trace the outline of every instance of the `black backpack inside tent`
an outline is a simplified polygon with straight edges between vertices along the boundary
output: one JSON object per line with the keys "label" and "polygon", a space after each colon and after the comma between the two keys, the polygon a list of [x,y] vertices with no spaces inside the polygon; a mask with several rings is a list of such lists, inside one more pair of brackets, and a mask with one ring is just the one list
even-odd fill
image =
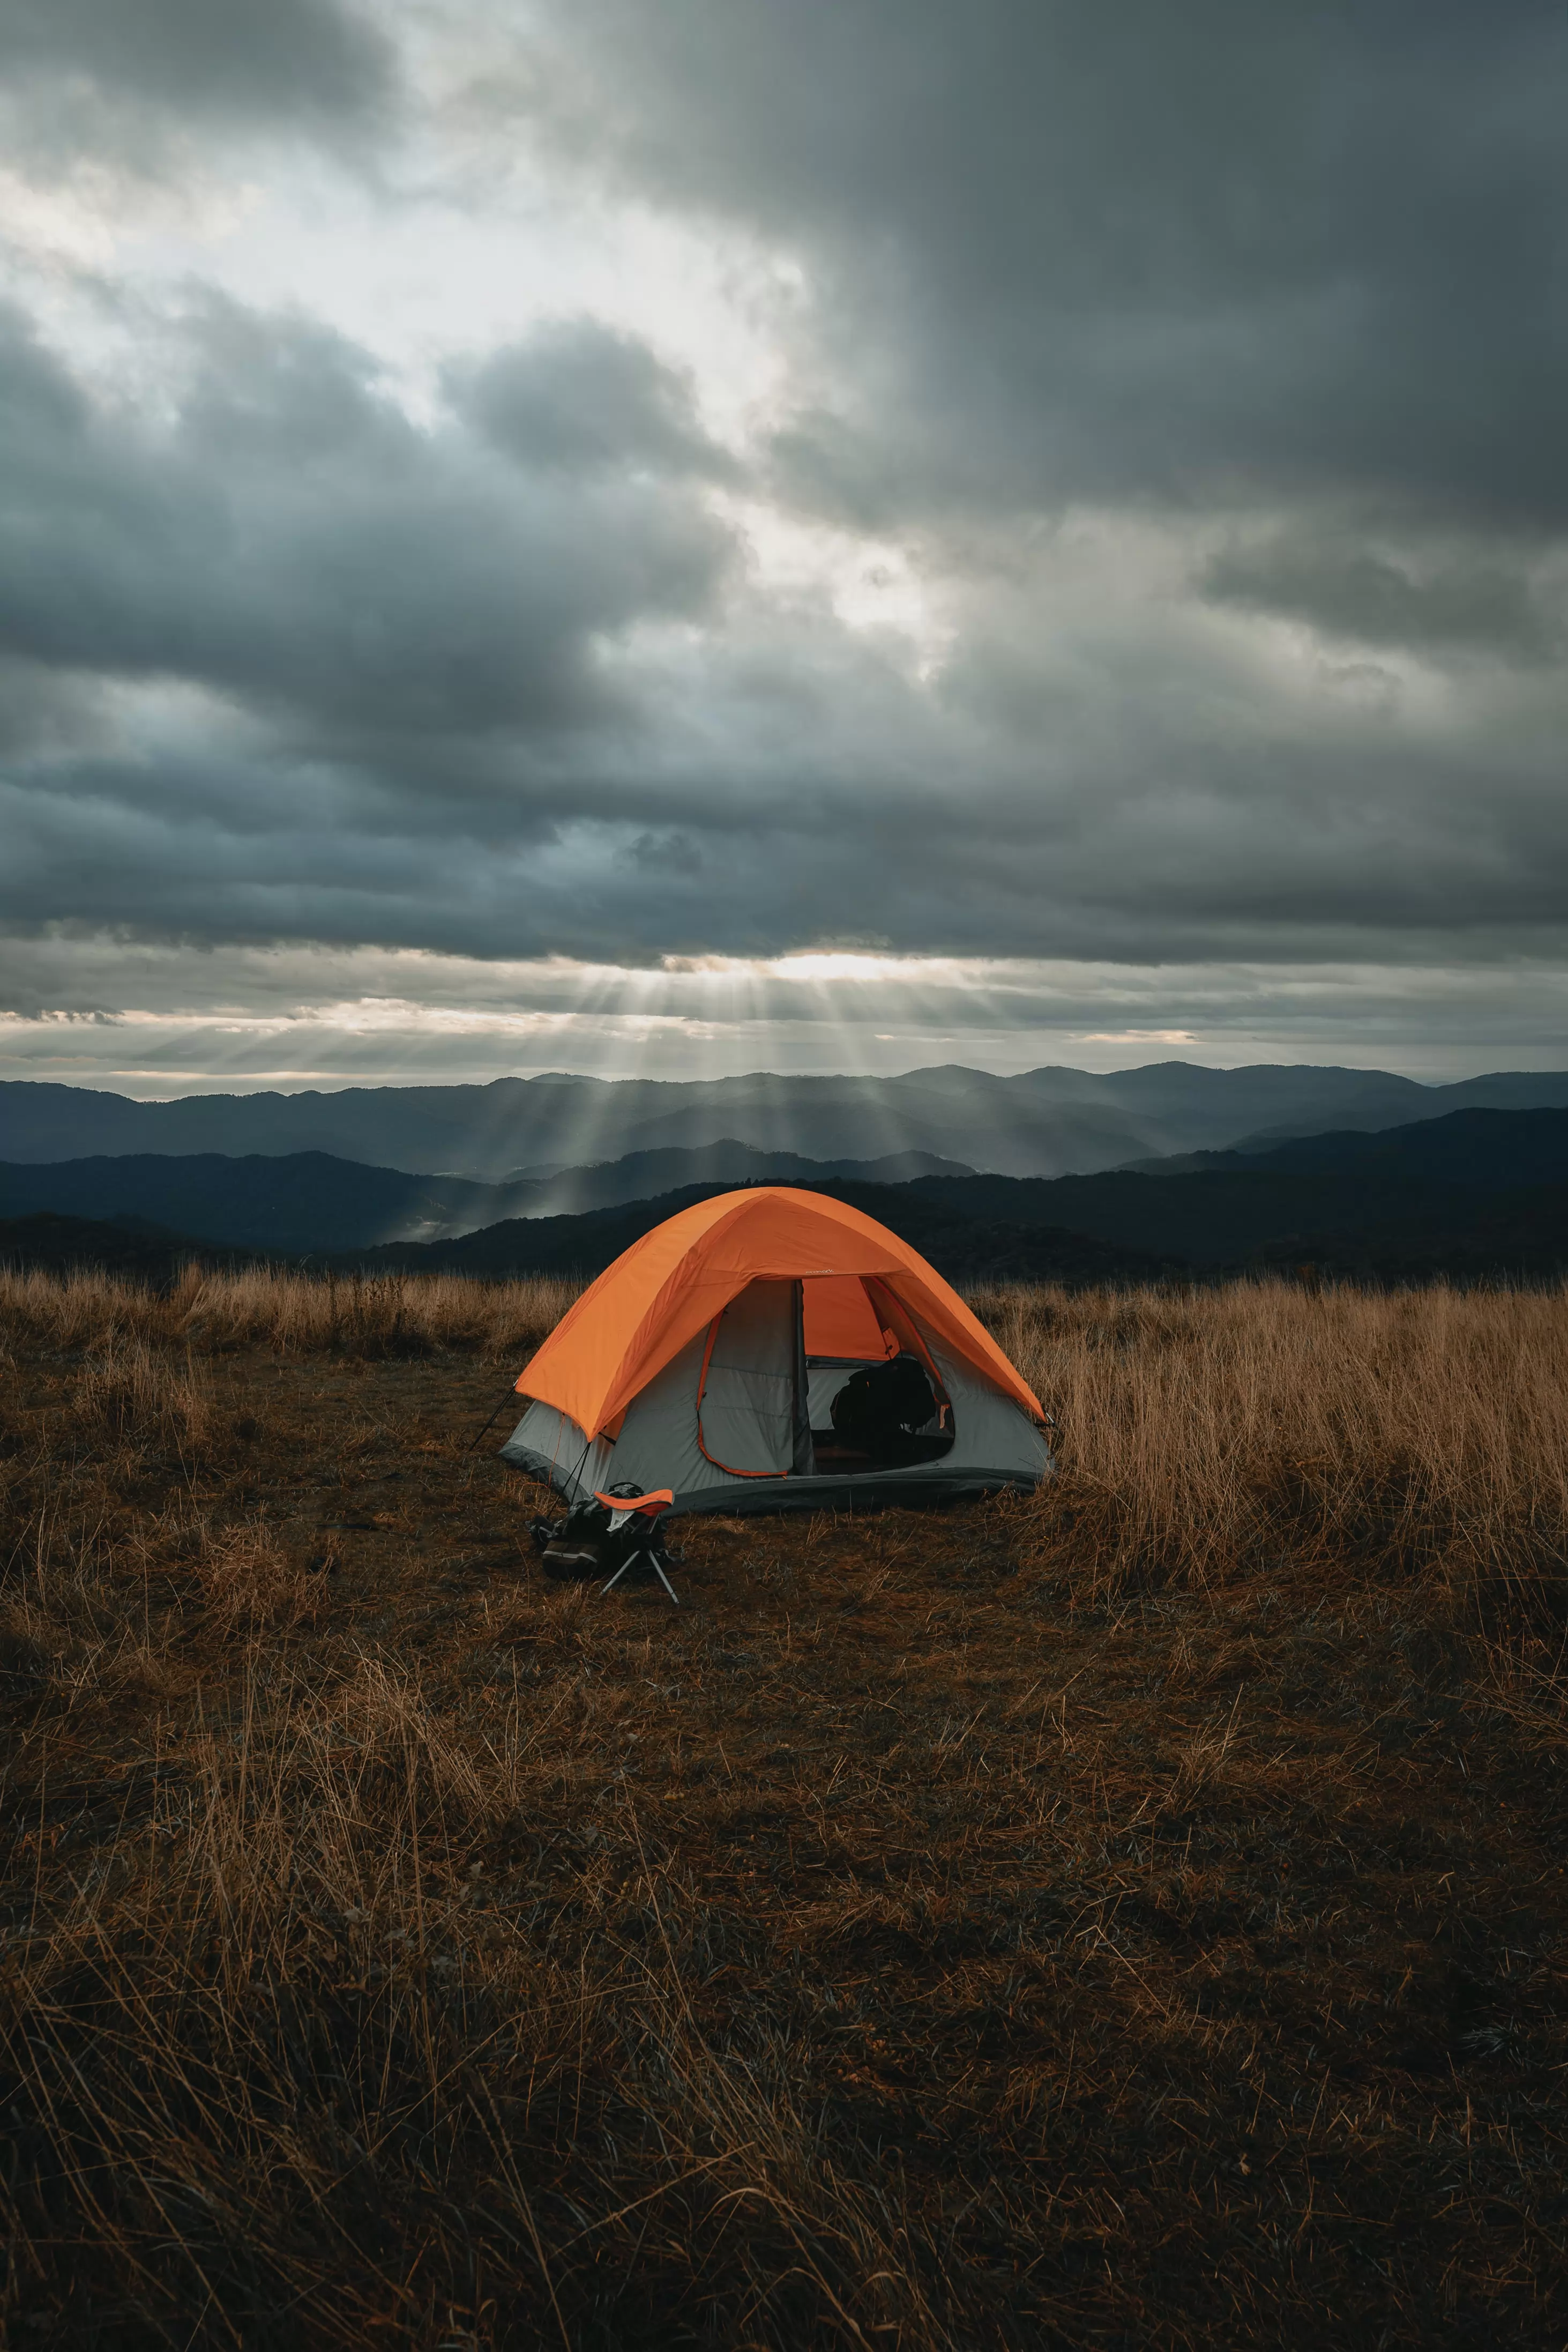
{"label": "black backpack inside tent", "polygon": [[951,1441],[937,1425],[942,1415],[925,1368],[915,1355],[904,1350],[885,1362],[869,1366],[854,1373],[832,1396],[830,1410],[834,1435],[841,1446],[864,1455],[879,1466],[898,1466],[930,1458],[934,1437],[939,1452]]}

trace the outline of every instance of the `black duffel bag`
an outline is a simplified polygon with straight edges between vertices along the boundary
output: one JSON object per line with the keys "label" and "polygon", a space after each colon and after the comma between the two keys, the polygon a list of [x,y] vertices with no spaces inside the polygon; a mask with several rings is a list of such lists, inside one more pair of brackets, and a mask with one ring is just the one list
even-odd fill
{"label": "black duffel bag", "polygon": [[630,1548],[626,1538],[636,1534],[634,1522],[612,1532],[609,1511],[592,1500],[575,1506],[562,1520],[536,1522],[533,1532],[544,1575],[557,1580],[606,1579],[621,1566]]}
{"label": "black duffel bag", "polygon": [[869,1455],[873,1461],[894,1465],[911,1457],[910,1438],[936,1417],[938,1404],[926,1372],[918,1357],[905,1351],[887,1361],[854,1373],[832,1397],[829,1410],[835,1435],[845,1448]]}
{"label": "black duffel bag", "polygon": [[[574,1506],[560,1521],[536,1520],[531,1530],[544,1574],[555,1580],[610,1580],[637,1550],[650,1550],[667,1562],[673,1558],[664,1542],[660,1523],[636,1514],[626,1519],[619,1528],[612,1529],[610,1509],[591,1497]],[[633,1486],[607,1490],[620,1499],[633,1501],[643,1490]]]}

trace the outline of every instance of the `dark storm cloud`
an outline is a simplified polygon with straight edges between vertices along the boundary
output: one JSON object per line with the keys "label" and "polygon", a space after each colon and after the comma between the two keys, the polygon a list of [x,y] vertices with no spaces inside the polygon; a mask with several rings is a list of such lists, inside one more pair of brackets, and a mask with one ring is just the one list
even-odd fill
{"label": "dark storm cloud", "polygon": [[[907,949],[1135,959],[1486,955],[1557,941],[1568,876],[1561,814],[1565,456],[1564,20],[1530,5],[1282,6],[938,0],[596,0],[562,11],[504,142],[550,133],[571,170],[803,259],[807,289],[787,357],[806,394],[746,460],[713,443],[686,378],[635,337],[580,319],[435,370],[443,404],[413,422],[367,352],[322,324],[193,294],[179,329],[179,381],[162,409],[106,404],[16,310],[0,318],[0,653],[6,661],[0,916],[200,940],[371,941],[494,956],[774,950],[825,939]],[[319,6],[202,16],[184,57],[173,3],[26,11],[0,1],[0,37],[38,84],[72,73],[174,123],[379,122],[398,77],[365,19]],[[896,634],[846,627],[823,592],[759,585],[728,520],[746,499],[903,541],[941,607],[941,647],[923,672]]]}
{"label": "dark storm cloud", "polygon": [[667,473],[734,478],[738,469],[699,429],[690,386],[643,344],[591,320],[577,320],[544,331],[526,346],[495,354],[476,369],[452,371],[448,385],[456,404],[490,442],[531,469],[587,473],[645,467]]}
{"label": "dark storm cloud", "polygon": [[1198,594],[1305,622],[1344,645],[1541,664],[1559,657],[1568,623],[1560,548],[1568,505],[1568,152],[1559,133],[1568,86],[1568,18],[1537,0],[1329,8],[1082,0],[982,0],[961,11],[927,0],[809,0],[784,13],[759,0],[674,0],[655,14],[611,0],[576,17],[567,48],[592,53],[605,97],[600,152],[605,169],[745,218],[812,258],[822,341],[840,362],[838,400],[800,413],[776,437],[772,457],[782,495],[857,528],[928,531],[959,559],[997,560],[992,524],[1077,508],[1249,519],[1239,547],[1195,555],[1190,578]]}
{"label": "dark storm cloud", "polygon": [[1563,101],[1568,84],[1568,19],[1542,0],[1392,0],[1392,5],[1258,7],[1247,0],[981,0],[960,11],[935,0],[674,0],[653,12],[630,0],[599,0],[563,37],[598,69],[605,162],[685,201],[722,207],[814,252],[831,275],[826,328],[862,358],[862,405],[797,430],[787,446],[794,479],[857,502],[845,436],[863,438],[862,467],[885,509],[919,513],[936,499],[1193,499],[1351,491],[1377,502],[1505,520],[1568,517],[1568,447],[1560,430],[1568,350]]}
{"label": "dark storm cloud", "polygon": [[[188,320],[188,377],[177,415],[158,425],[94,401],[14,311],[0,312],[0,630],[10,666],[0,917],[23,924],[56,916],[173,935],[486,941],[492,953],[534,932],[520,862],[585,815],[626,827],[647,796],[624,747],[634,715],[601,650],[633,625],[698,620],[711,606],[730,558],[727,536],[652,471],[645,445],[634,472],[563,475],[558,437],[544,432],[537,465],[519,430],[504,456],[452,418],[419,430],[382,394],[370,357],[321,328],[206,300]],[[684,471],[703,447],[653,362],[640,377],[606,338],[611,411],[631,376],[660,396],[649,411]],[[573,380],[592,409],[591,338],[573,350]],[[492,378],[529,380],[527,350],[491,362]],[[558,944],[571,937],[570,902],[552,928]],[[559,336],[548,338],[538,377],[548,382]]]}
{"label": "dark storm cloud", "polygon": [[1308,524],[1217,555],[1199,575],[1204,592],[1218,601],[1296,616],[1348,643],[1448,654],[1467,648],[1529,666],[1559,661],[1568,645],[1562,582],[1538,576],[1544,568],[1533,548],[1444,542],[1380,548],[1365,534]]}
{"label": "dark storm cloud", "polygon": [[0,83],[28,110],[19,119],[39,142],[134,139],[159,129],[183,137],[204,123],[216,130],[285,129],[317,133],[362,129],[381,115],[393,98],[394,51],[369,17],[333,0],[0,0]]}
{"label": "dark storm cloud", "polygon": [[532,476],[483,457],[459,432],[419,432],[379,392],[368,355],[308,322],[260,319],[214,301],[192,320],[192,381],[174,425],[157,429],[95,406],[13,313],[0,318],[1,633],[10,653],[57,669],[127,678],[176,678],[254,706],[339,749],[398,738],[481,739],[499,729],[569,727],[612,701],[593,661],[594,641],[638,618],[700,614],[711,598],[726,550],[714,527],[653,480],[562,483],[549,462]]}

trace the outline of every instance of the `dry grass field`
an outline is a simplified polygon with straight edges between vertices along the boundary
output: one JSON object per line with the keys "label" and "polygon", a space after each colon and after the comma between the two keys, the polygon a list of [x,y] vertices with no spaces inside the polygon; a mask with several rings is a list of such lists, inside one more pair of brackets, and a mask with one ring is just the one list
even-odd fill
{"label": "dry grass field", "polygon": [[992,1292],[975,1302],[1061,1418],[1061,1475],[1044,1492],[936,1513],[694,1523],[676,1610],[647,1588],[611,1595],[541,1581],[525,1532],[547,1497],[471,1440],[570,1293],[563,1286],[192,1277],[174,1293],[0,1276],[0,1643],[5,1873],[0,1895],[0,2324],[11,2347],[805,2347],[1561,2346],[1568,2337],[1568,1297],[1442,1292],[1377,1297],[1258,1284],[1190,1295]]}

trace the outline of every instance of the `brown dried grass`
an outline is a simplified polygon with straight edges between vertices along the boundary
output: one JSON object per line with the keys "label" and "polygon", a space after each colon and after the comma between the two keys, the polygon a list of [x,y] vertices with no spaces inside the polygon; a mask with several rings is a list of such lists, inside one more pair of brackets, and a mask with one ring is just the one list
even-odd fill
{"label": "brown dried grass", "polygon": [[1474,1596],[1500,1622],[1542,1604],[1561,1614],[1568,1574],[1568,1298],[1563,1292],[1310,1290],[1271,1280],[1196,1292],[1064,1293],[1014,1287],[978,1293],[974,1301],[1061,1424],[1064,1478],[1036,1507],[1045,1557],[1059,1551],[1091,1593],[1165,1581],[1206,1585],[1253,1574],[1281,1556],[1322,1561],[1325,1573],[1372,1568],[1435,1579],[1457,1595]]}
{"label": "brown dried grass", "polygon": [[197,1570],[200,1587],[216,1628],[226,1630],[262,1625],[291,1626],[311,1612],[313,1599],[311,1581],[302,1563],[287,1552],[275,1531],[261,1521],[228,1528],[222,1536],[204,1544]]}
{"label": "brown dried grass", "polygon": [[692,1524],[677,1613],[657,1595],[549,1587],[528,1567],[524,1527],[544,1498],[467,1443],[544,1318],[544,1291],[277,1298],[246,1292],[17,1285],[0,1295],[0,1683],[7,1867],[0,1885],[0,2321],[16,2344],[638,2347],[1415,2346],[1562,2343],[1568,2329],[1568,1816],[1563,1789],[1563,1297],[1313,1296],[1267,1284],[1197,1296],[991,1292],[977,1302],[1061,1420],[1062,1476],[1043,1494],[936,1515]]}
{"label": "brown dried grass", "polygon": [[115,1448],[141,1446],[187,1459],[198,1454],[210,1434],[210,1412],[205,1395],[190,1364],[148,1346],[141,1338],[110,1333],[102,1350],[85,1360],[74,1382],[74,1415],[85,1437]]}
{"label": "brown dried grass", "polygon": [[509,1282],[485,1282],[456,1276],[382,1275],[322,1277],[257,1268],[225,1274],[191,1266],[167,1291],[82,1268],[65,1276],[0,1269],[0,1327],[37,1346],[110,1348],[128,1339],[162,1347],[189,1346],[204,1352],[264,1346],[281,1355],[340,1353],[370,1360],[457,1348],[503,1359],[532,1348],[551,1328],[582,1286],[571,1277],[544,1276]]}

